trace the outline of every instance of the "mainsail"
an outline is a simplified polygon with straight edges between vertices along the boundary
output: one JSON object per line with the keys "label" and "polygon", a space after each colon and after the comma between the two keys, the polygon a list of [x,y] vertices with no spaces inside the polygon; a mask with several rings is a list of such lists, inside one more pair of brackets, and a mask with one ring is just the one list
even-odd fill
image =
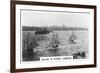
{"label": "mainsail", "polygon": [[73,30],[72,33],[69,39],[69,42],[72,43],[77,43],[74,41],[78,38],[77,37],[74,32]]}
{"label": "mainsail", "polygon": [[27,38],[27,51],[34,51],[34,48],[38,46],[39,45],[35,40],[35,39],[31,37],[30,33],[28,33]]}
{"label": "mainsail", "polygon": [[60,43],[59,39],[58,34],[53,32],[53,34],[52,38],[48,47],[52,47],[53,48],[58,47]]}

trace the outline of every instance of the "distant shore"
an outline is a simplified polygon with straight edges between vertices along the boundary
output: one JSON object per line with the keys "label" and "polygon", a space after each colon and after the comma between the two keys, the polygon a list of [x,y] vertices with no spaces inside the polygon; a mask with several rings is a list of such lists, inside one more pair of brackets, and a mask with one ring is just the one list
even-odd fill
{"label": "distant shore", "polygon": [[[88,29],[89,28],[76,27],[64,27],[60,26],[62,27],[58,26],[60,27],[45,27],[46,28],[51,31],[52,30],[67,30],[71,31],[72,30],[77,30],[75,31],[79,30],[82,30],[87,31]],[[33,31],[42,30],[44,27],[39,27],[27,26],[22,26],[22,31]]]}

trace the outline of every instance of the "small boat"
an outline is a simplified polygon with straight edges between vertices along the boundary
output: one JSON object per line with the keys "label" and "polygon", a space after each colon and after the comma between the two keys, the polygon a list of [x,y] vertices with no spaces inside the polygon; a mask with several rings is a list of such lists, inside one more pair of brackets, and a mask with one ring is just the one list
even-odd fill
{"label": "small boat", "polygon": [[74,32],[73,30],[72,33],[69,39],[69,43],[76,44],[75,39],[76,41],[77,37]]}
{"label": "small boat", "polygon": [[27,38],[27,51],[29,52],[33,52],[35,47],[37,47],[39,45],[35,40],[35,39],[30,36],[30,33],[28,33]]}
{"label": "small boat", "polygon": [[59,39],[58,34],[53,32],[53,34],[52,38],[48,47],[50,47],[54,49],[54,48],[58,48],[60,43]]}

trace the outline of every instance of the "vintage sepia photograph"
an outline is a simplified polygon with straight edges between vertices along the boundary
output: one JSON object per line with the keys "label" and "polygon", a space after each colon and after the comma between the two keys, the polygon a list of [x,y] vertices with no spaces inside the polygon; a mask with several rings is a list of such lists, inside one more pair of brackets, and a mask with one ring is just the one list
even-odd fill
{"label": "vintage sepia photograph", "polygon": [[[37,61],[44,60],[48,59],[46,57],[51,57],[64,56],[69,57],[69,59],[85,59],[89,57],[88,55],[89,53],[89,27],[90,21],[89,23],[90,16],[89,18],[90,14],[89,12],[81,12],[63,11],[56,11],[38,10],[32,10],[22,9],[21,11],[21,15],[22,37],[21,42],[22,40],[22,61]],[[42,57],[45,57],[45,58],[46,59],[42,59]]]}

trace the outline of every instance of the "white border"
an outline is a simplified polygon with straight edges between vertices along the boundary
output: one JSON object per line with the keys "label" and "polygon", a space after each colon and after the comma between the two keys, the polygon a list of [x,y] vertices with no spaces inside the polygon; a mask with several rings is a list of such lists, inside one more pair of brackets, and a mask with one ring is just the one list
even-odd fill
{"label": "white border", "polygon": [[[55,67],[60,66],[68,66],[79,65],[94,64],[94,13],[93,9],[89,9],[79,8],[73,8],[65,7],[67,8],[63,7],[56,7],[42,6],[27,5],[16,5],[16,69],[31,68],[47,67],[53,67],[57,66]],[[80,12],[89,12],[90,14],[90,23],[89,28],[90,26],[89,30],[90,34],[89,32],[89,39],[90,37],[89,41],[90,39],[89,44],[90,42],[89,49],[90,53],[89,54],[89,58],[87,59],[73,60],[64,61],[54,62],[37,62],[39,61],[35,62],[21,62],[20,64],[20,43],[21,45],[20,40],[20,27],[21,29],[20,24],[20,9],[26,9],[41,10],[47,10],[62,11],[70,11],[77,12],[75,11]]]}

